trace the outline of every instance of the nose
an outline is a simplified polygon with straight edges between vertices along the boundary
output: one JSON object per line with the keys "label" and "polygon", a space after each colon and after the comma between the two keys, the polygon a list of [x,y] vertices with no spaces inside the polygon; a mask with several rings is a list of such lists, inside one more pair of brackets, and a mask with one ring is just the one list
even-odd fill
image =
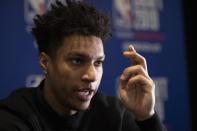
{"label": "nose", "polygon": [[82,80],[90,82],[92,82],[96,81],[96,70],[94,66],[95,65],[90,64],[92,65],[90,65],[86,68],[85,72],[82,76]]}

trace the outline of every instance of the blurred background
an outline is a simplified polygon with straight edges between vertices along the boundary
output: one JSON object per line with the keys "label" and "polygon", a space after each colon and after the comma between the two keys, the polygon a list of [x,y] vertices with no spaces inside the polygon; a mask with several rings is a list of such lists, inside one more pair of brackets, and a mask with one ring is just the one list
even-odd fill
{"label": "blurred background", "polygon": [[[191,0],[83,0],[95,6],[99,9],[108,13],[111,18],[112,37],[108,39],[104,42],[106,58],[104,65],[104,74],[99,91],[111,95],[117,95],[117,86],[119,82],[119,77],[125,67],[130,66],[131,64],[130,60],[123,57],[122,52],[127,49],[128,45],[132,43],[138,52],[146,57],[150,76],[152,77],[156,85],[156,109],[161,119],[168,129],[170,131],[195,131],[196,127],[194,117],[196,115],[194,107],[194,89],[196,85],[195,82],[197,72],[196,69],[196,53],[194,45],[196,41],[196,37],[194,37],[194,29],[196,25],[194,24],[195,14],[194,2]],[[38,55],[37,46],[31,34],[31,29],[33,25],[33,21],[32,20],[35,15],[44,13],[49,7],[50,3],[55,0],[1,0],[0,3],[0,73],[0,99],[2,99],[9,95],[14,89],[25,87],[29,88],[36,87],[44,77],[38,61]]]}

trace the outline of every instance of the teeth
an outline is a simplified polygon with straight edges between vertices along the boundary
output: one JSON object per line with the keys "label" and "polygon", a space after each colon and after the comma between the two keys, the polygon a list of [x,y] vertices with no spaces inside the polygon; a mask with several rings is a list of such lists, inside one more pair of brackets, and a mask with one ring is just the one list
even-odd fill
{"label": "teeth", "polygon": [[85,91],[84,94],[84,95],[88,95],[89,93],[89,91]]}
{"label": "teeth", "polygon": [[81,94],[84,95],[89,95],[89,91],[82,91]]}

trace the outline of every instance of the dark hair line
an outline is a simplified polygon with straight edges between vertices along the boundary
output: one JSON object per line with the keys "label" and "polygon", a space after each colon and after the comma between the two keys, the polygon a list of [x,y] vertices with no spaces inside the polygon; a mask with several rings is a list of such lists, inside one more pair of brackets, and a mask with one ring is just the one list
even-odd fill
{"label": "dark hair line", "polygon": [[83,2],[71,0],[65,0],[65,1],[64,5],[61,1],[57,1],[53,4],[51,4],[51,8],[45,14],[41,15],[37,15],[34,19],[34,26],[32,29],[32,33],[34,36],[38,45],[39,51],[40,52],[45,52],[50,55],[53,55],[61,45],[62,43],[62,39],[70,35],[75,34],[83,35],[87,36],[92,35],[99,37],[103,40],[104,40],[111,35],[110,27],[110,23],[109,16],[98,10],[95,7]]}

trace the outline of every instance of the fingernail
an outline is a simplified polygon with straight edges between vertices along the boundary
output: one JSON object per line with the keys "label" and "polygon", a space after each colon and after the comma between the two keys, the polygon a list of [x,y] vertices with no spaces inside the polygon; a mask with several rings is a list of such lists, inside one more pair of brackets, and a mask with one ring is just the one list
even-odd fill
{"label": "fingernail", "polygon": [[128,47],[130,51],[136,52],[136,51],[133,45],[129,45],[129,47]]}
{"label": "fingernail", "polygon": [[125,79],[124,75],[121,75],[120,79],[122,80],[126,80]]}

